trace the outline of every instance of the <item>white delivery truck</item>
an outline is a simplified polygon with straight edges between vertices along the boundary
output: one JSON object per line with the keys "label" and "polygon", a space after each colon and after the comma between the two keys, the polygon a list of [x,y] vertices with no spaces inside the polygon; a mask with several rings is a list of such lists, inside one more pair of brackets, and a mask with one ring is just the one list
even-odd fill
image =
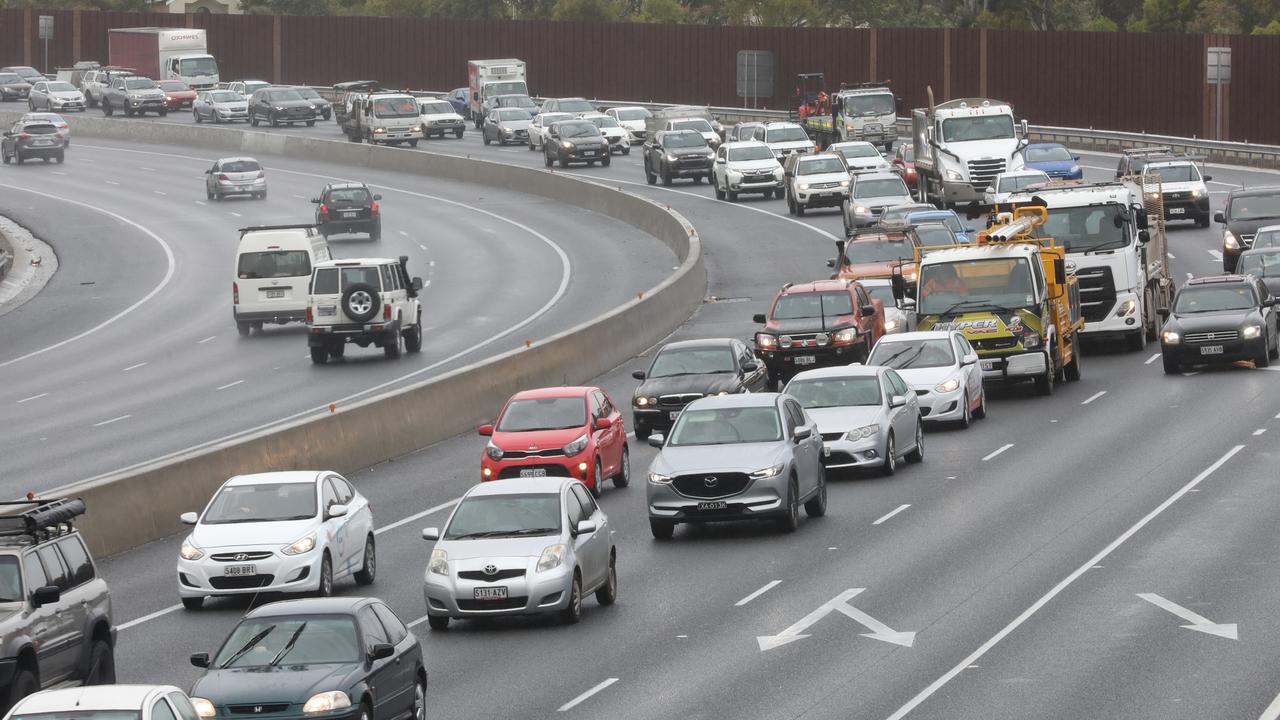
{"label": "white delivery truck", "polygon": [[220,81],[216,59],[208,53],[206,30],[197,28],[174,28],[142,27],[138,28],[114,28],[109,30],[109,64],[133,68],[141,75],[157,80],[180,80],[195,90],[214,89]]}
{"label": "white delivery truck", "polygon": [[984,191],[1000,173],[1021,168],[1023,163],[1019,150],[1026,144],[1027,129],[1026,120],[1016,124],[1012,107],[1005,102],[982,98],[956,99],[934,105],[931,87],[928,91],[929,107],[912,110],[912,130],[920,200],[940,202],[944,207],[973,203],[982,203]]}
{"label": "white delivery truck", "polygon": [[525,62],[518,59],[468,60],[469,106],[469,118],[478,130],[484,121],[483,103],[488,98],[499,95],[530,95],[525,77]]}

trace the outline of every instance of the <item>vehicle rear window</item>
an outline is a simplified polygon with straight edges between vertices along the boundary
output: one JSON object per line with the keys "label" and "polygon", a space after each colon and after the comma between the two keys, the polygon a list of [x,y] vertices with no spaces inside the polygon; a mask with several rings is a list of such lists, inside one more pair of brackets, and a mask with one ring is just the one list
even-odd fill
{"label": "vehicle rear window", "polygon": [[344,292],[354,284],[367,284],[381,291],[380,274],[379,266],[370,267],[346,267],[340,268],[341,280],[341,291]]}
{"label": "vehicle rear window", "polygon": [[328,201],[334,203],[340,202],[360,204],[369,202],[369,192],[363,188],[339,188],[331,190],[328,197]]}
{"label": "vehicle rear window", "polygon": [[330,295],[338,293],[338,276],[336,268],[324,268],[316,271],[314,275],[310,292],[317,295]]}
{"label": "vehicle rear window", "polygon": [[259,163],[255,161],[233,161],[224,163],[221,167],[221,171],[226,172],[236,173],[253,172],[260,171],[261,167]]}
{"label": "vehicle rear window", "polygon": [[901,179],[895,178],[869,180],[857,183],[854,196],[858,198],[892,196],[899,195],[904,196],[909,194],[905,184]]}
{"label": "vehicle rear window", "polygon": [[311,272],[310,260],[307,252],[300,250],[290,251],[271,251],[244,253],[239,257],[238,274],[239,279],[259,279],[308,276]]}
{"label": "vehicle rear window", "polygon": [[52,712],[28,713],[18,713],[11,716],[11,720],[140,720],[141,712],[137,710],[105,709],[98,710],[67,710]]}
{"label": "vehicle rear window", "polygon": [[57,132],[57,128],[50,124],[32,124],[24,127],[23,132],[34,135],[53,134]]}

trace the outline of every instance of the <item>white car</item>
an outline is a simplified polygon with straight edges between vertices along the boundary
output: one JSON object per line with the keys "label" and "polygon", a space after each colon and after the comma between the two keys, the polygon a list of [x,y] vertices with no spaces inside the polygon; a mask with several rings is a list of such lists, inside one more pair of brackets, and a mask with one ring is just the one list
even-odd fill
{"label": "white car", "polygon": [[202,513],[188,512],[181,516],[182,523],[195,526],[181,545],[177,567],[178,587],[183,607],[192,610],[200,608],[207,596],[254,595],[271,592],[332,594],[335,580],[350,576],[361,586],[373,583],[376,569],[373,517],[367,500],[342,476],[332,471],[287,471],[235,476],[221,486]]}
{"label": "white car", "polygon": [[589,121],[597,127],[608,143],[611,152],[618,152],[624,155],[629,155],[633,139],[629,131],[622,127],[616,119],[603,113],[585,113],[580,118]]}
{"label": "white car", "polygon": [[465,131],[465,122],[463,117],[454,110],[452,105],[446,100],[426,97],[419,97],[418,102],[422,126],[423,138],[429,138],[435,136],[442,138],[451,133],[456,138],[462,138]]}
{"label": "white car", "polygon": [[621,126],[630,131],[633,137],[632,144],[642,143],[647,136],[646,121],[652,114],[647,108],[636,106],[624,106],[606,109],[605,114],[615,118]]}
{"label": "white car", "polygon": [[[916,317],[914,311],[911,307],[901,307],[893,294],[892,281],[888,278],[863,278],[858,281],[872,298],[881,300],[884,310],[886,334],[897,334],[914,331],[916,327]],[[907,300],[903,302],[914,302]]]}
{"label": "white car", "polygon": [[969,427],[972,418],[986,418],[986,398],[977,352],[960,332],[951,330],[914,332],[882,337],[873,349],[867,364],[893,368],[911,387],[919,401],[921,417],[931,422],[956,422],[962,427]]}
{"label": "white car", "polygon": [[828,152],[834,152],[839,154],[844,158],[851,173],[872,172],[890,172],[892,168],[889,162],[873,143],[862,141],[849,141],[831,144],[827,149]]}
{"label": "white car", "polygon": [[171,685],[148,685],[110,684],[79,687],[70,687],[46,690],[26,696],[12,706],[6,717],[36,720],[52,720],[56,718],[76,718],[80,720],[195,720],[197,714],[191,699],[183,690]]}
{"label": "white car", "polygon": [[226,89],[231,91],[240,93],[246,102],[250,101],[253,94],[258,90],[271,87],[271,83],[259,80],[245,80],[226,83]]}
{"label": "white car", "polygon": [[528,131],[529,151],[541,150],[546,142],[551,125],[557,122],[574,119],[574,115],[570,113],[554,112],[542,112],[533,118],[529,125]]}
{"label": "white car", "polygon": [[783,168],[767,145],[754,141],[726,143],[717,149],[712,171],[711,182],[717,198],[735,202],[739,194],[761,192],[766,198],[777,197],[782,194],[785,182]]}
{"label": "white car", "polygon": [[86,110],[86,99],[82,92],[66,81],[37,81],[33,86],[28,95],[28,106],[31,111],[43,109],[50,111],[65,111],[76,110],[82,112]]}
{"label": "white car", "polygon": [[1161,179],[1161,187],[1167,220],[1194,220],[1198,227],[1208,227],[1211,217],[1207,200],[1209,193],[1206,183],[1210,178],[1204,175],[1198,163],[1190,159],[1178,159],[1174,160],[1157,160],[1143,165],[1142,174],[1158,174]]}
{"label": "white car", "polygon": [[430,628],[444,630],[452,619],[518,614],[557,613],[565,623],[576,623],[581,616],[583,596],[593,591],[600,605],[613,605],[617,596],[615,535],[607,516],[581,481],[565,477],[529,477],[489,481],[473,486],[455,507],[442,533],[438,528],[425,528],[421,536],[434,544],[425,573],[423,590]]}
{"label": "white car", "polygon": [[842,158],[835,153],[821,153],[809,155],[789,155],[784,164],[787,185],[786,189],[788,210],[790,214],[801,216],[809,209],[825,207],[839,208],[847,198],[851,181],[851,176]]}
{"label": "white car", "polygon": [[791,153],[806,154],[814,152],[814,144],[802,126],[789,122],[770,122],[757,127],[753,135],[753,139],[765,142],[780,160]]}
{"label": "white car", "polygon": [[1027,169],[1001,173],[994,178],[991,185],[985,189],[983,198],[984,206],[993,207],[1006,204],[1014,194],[1032,185],[1048,182],[1050,178],[1044,171]]}

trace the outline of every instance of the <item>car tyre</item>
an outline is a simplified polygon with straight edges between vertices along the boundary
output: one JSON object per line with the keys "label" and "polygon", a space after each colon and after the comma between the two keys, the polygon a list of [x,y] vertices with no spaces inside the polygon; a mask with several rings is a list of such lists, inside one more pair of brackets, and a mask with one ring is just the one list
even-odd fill
{"label": "car tyre", "polygon": [[777,519],[777,526],[780,531],[786,533],[792,533],[798,528],[799,522],[799,507],[797,482],[794,476],[788,481],[785,514]]}
{"label": "car tyre", "polygon": [[727,199],[730,203],[734,203],[738,202],[739,193],[730,190],[726,190]]}
{"label": "car tyre", "polygon": [[985,387],[981,391],[979,404],[972,414],[975,419],[985,419],[987,416],[987,409]]}
{"label": "car tyre", "polygon": [[[341,298],[341,307],[353,323],[364,323],[373,319],[381,308],[381,299],[377,290],[372,285],[365,283],[352,283],[343,294]],[[370,298],[369,308],[364,312],[357,313],[351,306],[352,297],[358,293],[364,293]]]}
{"label": "car tyre", "polygon": [[615,488],[624,488],[628,486],[630,481],[630,469],[629,448],[624,446],[621,457],[619,471],[611,478]]}
{"label": "car tyre", "polygon": [[827,506],[827,493],[826,474],[824,468],[820,468],[819,488],[816,494],[807,501],[804,506],[806,515],[811,518],[821,517],[826,514]]}
{"label": "car tyre", "polygon": [[714,195],[717,200],[726,200],[726,193],[720,186],[713,176],[712,181],[713,191]]}
{"label": "car tyre", "polygon": [[414,703],[411,712],[410,720],[426,720],[426,700],[427,684],[425,678],[420,678],[415,681],[415,690]]}
{"label": "car tyre", "polygon": [[651,429],[648,427],[643,425],[637,424],[634,430],[635,436],[637,440],[646,441],[651,433]]}
{"label": "car tyre", "polygon": [[923,424],[922,420],[918,416],[915,435],[915,446],[913,450],[905,455],[905,459],[911,463],[921,463],[924,459],[924,439]]}
{"label": "car tyre", "polygon": [[450,621],[450,617],[445,615],[428,615],[428,624],[431,630],[436,631],[442,631],[448,628]]}
{"label": "car tyre", "polygon": [[[317,121],[313,120],[309,120],[305,123],[307,127],[314,127]],[[410,143],[413,145],[416,145],[416,141]]]}
{"label": "car tyre", "polygon": [[[455,138],[460,139],[464,136],[464,128],[459,128],[454,131]],[[441,133],[442,140],[445,134]]]}
{"label": "car tyre", "polygon": [[961,419],[957,423],[960,428],[965,429],[969,428],[972,423],[971,401],[966,391],[962,401],[962,414]]}
{"label": "car tyre", "polygon": [[611,155],[607,155],[600,161],[602,167],[607,167],[611,166]]}
{"label": "car tyre", "polygon": [[1210,216],[1206,214],[1196,218],[1196,226],[1200,228],[1205,228],[1209,227],[1210,223]]}
{"label": "car tyre", "polygon": [[553,167],[554,161],[549,154],[544,153],[544,167]]}
{"label": "car tyre", "polygon": [[236,323],[238,335],[241,337],[249,337],[251,333],[251,324],[246,322],[238,322]]}
{"label": "car tyre", "polygon": [[622,155],[627,156],[629,155],[631,150],[630,146],[623,146],[621,152]]}
{"label": "car tyre", "polygon": [[259,127],[259,121],[256,115],[251,114],[249,120],[251,127]]}
{"label": "car tyre", "polygon": [[13,158],[17,165],[23,165],[26,159],[22,156],[21,151],[16,148],[15,149],[13,154]]}
{"label": "car tyre", "polygon": [[1162,363],[1165,374],[1177,374],[1181,371],[1180,363],[1175,360],[1173,360],[1166,354],[1162,356]]}
{"label": "car tyre", "polygon": [[1270,363],[1270,351],[1266,348],[1265,339],[1264,340],[1264,345],[1262,351],[1258,353],[1254,360],[1255,367],[1260,369],[1269,367]]}
{"label": "car tyre", "polygon": [[675,527],[675,522],[670,520],[650,517],[649,522],[652,536],[657,540],[663,541],[672,539]]}
{"label": "car tyre", "polygon": [[602,606],[610,606],[616,603],[617,595],[616,556],[611,553],[606,581],[596,592],[595,596],[598,603]]}
{"label": "car tyre", "polygon": [[569,166],[569,160],[566,156],[559,159],[559,164],[562,169],[567,169]]}
{"label": "car tyre", "polygon": [[391,336],[386,344],[383,345],[384,354],[386,359],[391,360],[398,359],[401,355],[401,345],[402,337],[398,328],[391,332]]}
{"label": "car tyre", "polygon": [[797,201],[795,205],[796,212],[795,213],[797,217],[803,217],[805,213],[806,209],[806,205],[801,203]]}
{"label": "car tyre", "polygon": [[315,593],[315,597],[331,597],[333,594],[333,576],[332,561],[330,556],[326,550],[323,557],[320,571],[320,575],[317,589]]}
{"label": "car tyre", "polygon": [[195,124],[201,124],[203,121],[199,113],[193,110],[193,116]]}
{"label": "car tyre", "polygon": [[38,678],[32,671],[23,669],[17,672],[10,686],[8,701],[9,706],[11,707],[23,698],[40,690],[40,686]]}
{"label": "car tyre", "polygon": [[372,534],[367,536],[362,559],[362,566],[360,570],[354,573],[354,580],[358,585],[365,586],[373,584],[376,576],[376,547],[374,538]]}
{"label": "car tyre", "polygon": [[664,168],[661,172],[662,185],[667,186],[671,186],[673,182],[673,178],[669,171]]}
{"label": "car tyre", "polygon": [[570,590],[570,595],[568,605],[560,614],[560,618],[563,624],[576,624],[581,620],[582,606],[582,584],[580,573],[575,570]]}
{"label": "car tyre", "polygon": [[896,473],[897,467],[897,454],[895,440],[892,432],[890,432],[887,437],[886,441],[885,454],[881,467],[882,474],[885,476],[892,476]]}
{"label": "car tyre", "polygon": [[11,160],[11,156],[3,151],[0,151],[0,163],[5,164],[5,165],[10,164]]}
{"label": "car tyre", "polygon": [[482,140],[482,141],[485,146],[489,146],[491,143],[491,139],[486,135],[488,134],[484,134]]}
{"label": "car tyre", "polygon": [[201,609],[204,603],[205,597],[182,597],[181,602],[184,609],[190,611],[195,611]]}
{"label": "car tyre", "polygon": [[310,349],[310,353],[313,364],[320,365],[326,364],[329,354],[328,349],[324,347],[312,346]]}
{"label": "car tyre", "polygon": [[415,324],[416,325],[403,332],[405,350],[410,353],[417,353],[421,351],[422,345],[422,330],[420,316]]}
{"label": "car tyre", "polygon": [[602,472],[602,464],[600,458],[597,456],[594,462],[593,469],[592,483],[590,490],[593,497],[597,498],[601,497],[603,490],[603,484],[604,480]]}
{"label": "car tyre", "polygon": [[85,678],[85,685],[107,685],[116,683],[116,672],[113,652],[111,646],[107,641],[99,639],[94,642],[91,648],[89,670]]}
{"label": "car tyre", "polygon": [[645,175],[647,184],[652,185],[656,184],[657,179],[655,175],[650,171],[647,162],[645,165]]}

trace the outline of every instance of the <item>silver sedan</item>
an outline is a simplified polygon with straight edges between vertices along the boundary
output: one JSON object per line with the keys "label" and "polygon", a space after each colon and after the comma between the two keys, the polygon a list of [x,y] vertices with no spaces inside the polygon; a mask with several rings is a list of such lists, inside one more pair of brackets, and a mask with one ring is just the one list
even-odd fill
{"label": "silver sedan", "polygon": [[82,112],[86,111],[86,101],[84,95],[70,83],[62,81],[41,81],[34,84],[28,95],[28,108],[33,111],[42,109],[50,111],[69,111],[73,110]]}
{"label": "silver sedan", "polygon": [[209,121],[214,123],[233,122],[242,120],[248,123],[248,103],[240,93],[228,90],[201,91],[192,105],[192,111],[195,122]]}

